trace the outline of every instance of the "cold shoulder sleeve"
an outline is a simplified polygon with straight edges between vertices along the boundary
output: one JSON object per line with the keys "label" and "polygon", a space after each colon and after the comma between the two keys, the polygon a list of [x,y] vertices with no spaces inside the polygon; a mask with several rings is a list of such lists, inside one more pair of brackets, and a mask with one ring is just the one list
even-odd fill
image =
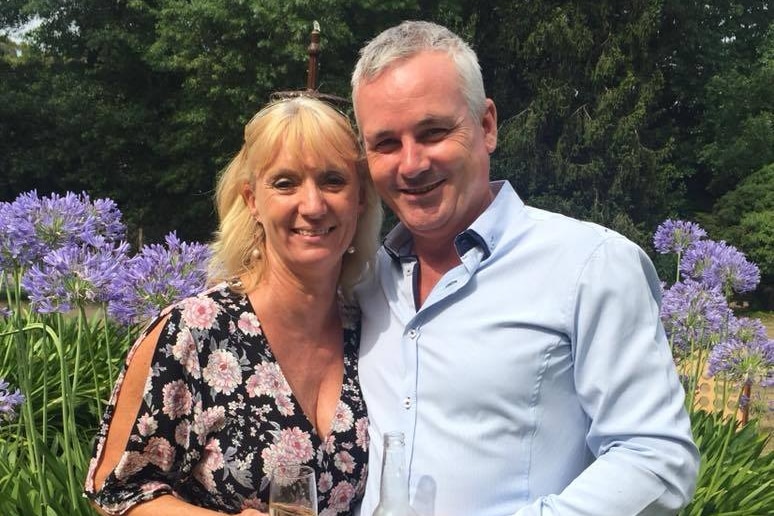
{"label": "cold shoulder sleeve", "polygon": [[[134,506],[162,495],[175,493],[175,486],[195,473],[195,466],[203,453],[205,433],[214,422],[202,417],[199,357],[200,350],[191,332],[181,321],[181,310],[173,307],[163,314],[146,329],[129,352],[124,368],[117,381],[97,436],[85,483],[85,495],[106,514],[122,514]],[[109,430],[115,414],[116,405],[133,358],[152,330],[159,324],[163,324],[147,374],[141,402],[119,460],[112,472],[108,474],[99,490],[95,489],[95,474],[105,455]]]}

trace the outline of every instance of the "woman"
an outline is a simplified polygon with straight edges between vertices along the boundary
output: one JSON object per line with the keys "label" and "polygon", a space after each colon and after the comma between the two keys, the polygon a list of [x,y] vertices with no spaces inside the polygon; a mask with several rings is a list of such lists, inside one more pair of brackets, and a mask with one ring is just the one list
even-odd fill
{"label": "woman", "polygon": [[317,471],[320,514],[349,514],[363,493],[367,453],[367,419],[357,379],[358,326],[344,302],[375,252],[382,211],[348,120],[328,105],[306,96],[274,102],[259,112],[246,126],[244,146],[219,178],[216,196],[220,224],[215,240],[210,290],[168,308],[148,327],[128,355],[127,366],[118,381],[98,438],[86,481],[85,493],[104,514],[147,514],[253,514],[266,510],[271,466],[282,463],[308,464]]}

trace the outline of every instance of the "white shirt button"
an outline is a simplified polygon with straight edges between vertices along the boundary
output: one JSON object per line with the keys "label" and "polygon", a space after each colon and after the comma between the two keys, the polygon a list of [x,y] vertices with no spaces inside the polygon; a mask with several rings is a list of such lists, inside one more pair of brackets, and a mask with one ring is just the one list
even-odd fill
{"label": "white shirt button", "polygon": [[408,332],[408,337],[413,340],[417,338],[418,334],[417,330],[415,329],[410,329]]}
{"label": "white shirt button", "polygon": [[412,403],[411,398],[412,397],[407,396],[403,401],[404,408],[407,409],[411,408]]}

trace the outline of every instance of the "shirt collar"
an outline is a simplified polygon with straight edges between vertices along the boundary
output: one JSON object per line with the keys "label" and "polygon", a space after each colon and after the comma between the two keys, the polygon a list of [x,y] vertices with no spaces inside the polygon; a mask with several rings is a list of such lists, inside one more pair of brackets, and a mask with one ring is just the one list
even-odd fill
{"label": "shirt collar", "polygon": [[[481,249],[485,259],[491,255],[503,235],[506,225],[502,222],[507,215],[508,210],[513,208],[513,203],[517,204],[518,209],[524,207],[523,203],[513,189],[509,182],[501,180],[490,182],[490,190],[495,197],[487,208],[467,229],[456,236],[454,242],[457,253],[461,257],[473,248],[477,247]],[[402,223],[398,223],[387,235],[383,242],[383,246],[391,258],[396,261],[413,256],[411,251],[413,239],[410,233]]]}

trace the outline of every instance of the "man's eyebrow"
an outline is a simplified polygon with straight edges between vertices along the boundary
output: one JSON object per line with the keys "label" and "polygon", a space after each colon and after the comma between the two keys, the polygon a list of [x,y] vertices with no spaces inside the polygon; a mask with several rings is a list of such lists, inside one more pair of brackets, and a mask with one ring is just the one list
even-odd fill
{"label": "man's eyebrow", "polygon": [[[440,124],[444,125],[455,124],[457,119],[455,116],[447,115],[428,115],[413,126],[415,130],[422,130],[428,127]],[[387,129],[383,129],[371,134],[364,134],[364,139],[373,141],[393,136],[394,135],[394,131]]]}
{"label": "man's eyebrow", "polygon": [[428,126],[432,126],[440,124],[451,124],[455,123],[457,118],[455,116],[447,115],[429,115],[421,120],[416,127],[421,129]]}

